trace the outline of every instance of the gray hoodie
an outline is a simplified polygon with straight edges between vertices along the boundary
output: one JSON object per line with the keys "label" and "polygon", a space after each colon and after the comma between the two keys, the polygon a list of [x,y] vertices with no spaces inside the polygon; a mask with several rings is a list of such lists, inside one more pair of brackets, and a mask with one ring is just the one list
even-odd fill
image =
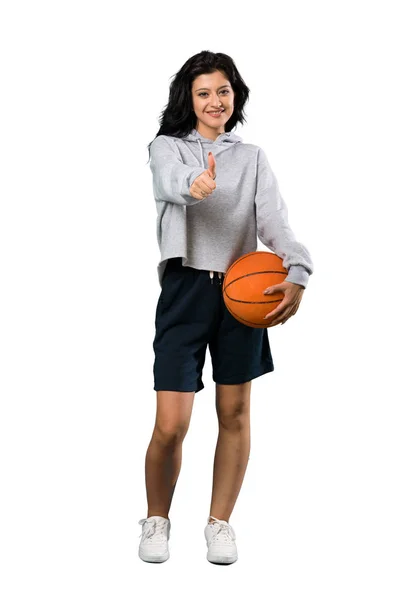
{"label": "gray hoodie", "polygon": [[[214,141],[202,136],[195,128],[184,138],[160,135],[155,138],[150,147],[150,166],[153,177],[153,189],[157,212],[157,239],[161,254],[157,269],[160,286],[168,257],[182,257],[182,264],[197,269],[209,270],[211,279],[214,272],[225,273],[231,264],[242,255],[257,250],[257,235],[262,243],[281,258],[288,274],[285,280],[306,287],[313,270],[313,264],[308,249],[297,241],[289,225],[287,207],[279,191],[278,183],[262,148],[252,144],[242,142],[242,138],[232,132],[223,132]],[[214,154],[216,165],[216,189],[206,198],[199,200],[190,195],[189,189],[195,179],[208,168],[208,151]]]}

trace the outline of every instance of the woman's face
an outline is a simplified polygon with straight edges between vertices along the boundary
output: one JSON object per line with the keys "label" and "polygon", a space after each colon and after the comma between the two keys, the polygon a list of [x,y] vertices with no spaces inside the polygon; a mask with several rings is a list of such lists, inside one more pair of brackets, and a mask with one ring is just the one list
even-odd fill
{"label": "woman's face", "polygon": [[[225,124],[232,115],[234,107],[234,93],[229,81],[221,71],[215,71],[217,72],[199,75],[193,82],[192,87],[192,96],[193,108],[197,118],[196,128],[202,136],[214,139],[225,130]],[[223,111],[217,116],[212,116],[211,111]]]}

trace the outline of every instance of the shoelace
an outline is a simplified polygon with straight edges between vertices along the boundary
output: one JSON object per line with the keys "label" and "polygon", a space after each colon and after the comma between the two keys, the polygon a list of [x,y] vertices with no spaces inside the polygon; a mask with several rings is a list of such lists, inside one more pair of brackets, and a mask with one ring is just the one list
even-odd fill
{"label": "shoelace", "polygon": [[139,521],[140,525],[146,524],[142,532],[138,537],[143,536],[142,541],[146,539],[156,542],[160,540],[165,534],[165,530],[167,526],[168,522],[166,521],[158,522],[150,518],[148,519],[144,518]]}
{"label": "shoelace", "polygon": [[216,519],[218,518],[210,517],[215,521],[209,524],[213,526],[213,535],[210,541],[210,544],[218,539],[218,541],[234,541],[236,538],[234,531],[231,525],[227,521]]}

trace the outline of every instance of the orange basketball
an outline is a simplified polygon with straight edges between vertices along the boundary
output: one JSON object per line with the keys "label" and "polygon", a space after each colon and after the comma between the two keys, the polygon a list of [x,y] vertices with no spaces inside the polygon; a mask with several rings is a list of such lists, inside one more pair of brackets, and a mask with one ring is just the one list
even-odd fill
{"label": "orange basketball", "polygon": [[257,328],[268,328],[264,317],[279,305],[284,296],[282,292],[266,295],[262,292],[268,287],[283,282],[288,274],[288,270],[284,268],[282,259],[274,253],[262,251],[255,251],[242,256],[233,263],[226,272],[223,285],[223,299],[228,310],[238,321],[250,327]]}

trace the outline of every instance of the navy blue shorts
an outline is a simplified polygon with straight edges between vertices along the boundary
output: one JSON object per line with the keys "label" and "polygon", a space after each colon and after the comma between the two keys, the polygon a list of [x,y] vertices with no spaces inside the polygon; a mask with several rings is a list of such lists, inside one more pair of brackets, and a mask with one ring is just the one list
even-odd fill
{"label": "navy blue shorts", "polygon": [[273,360],[271,355],[267,328],[252,328],[237,321],[226,308],[222,293],[223,273],[221,280],[216,272],[211,280],[209,270],[201,270],[182,266],[182,258],[174,258],[168,260],[162,281],[162,287],[156,310],[155,325],[155,335],[153,345],[155,356],[153,371],[154,375],[154,390],[197,392],[203,389],[202,374],[207,346],[209,346],[213,370],[212,374],[214,382],[221,384],[235,384],[244,383],[274,370]]}

